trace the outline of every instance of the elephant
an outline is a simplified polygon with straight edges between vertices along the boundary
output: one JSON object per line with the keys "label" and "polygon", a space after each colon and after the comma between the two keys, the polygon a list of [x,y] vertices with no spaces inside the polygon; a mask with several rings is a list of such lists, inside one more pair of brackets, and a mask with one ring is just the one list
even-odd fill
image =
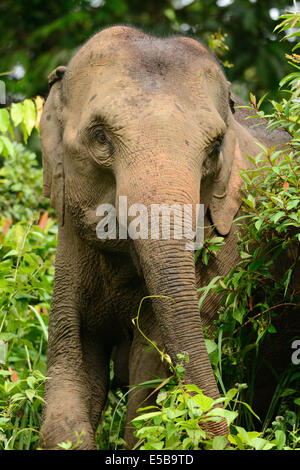
{"label": "elephant", "polygon": [[[145,341],[133,323],[142,298],[151,297],[143,302],[140,317],[141,330],[164,350],[175,365],[178,353],[187,352],[190,361],[186,365],[185,382],[196,384],[207,395],[215,399],[220,396],[205,344],[203,328],[212,324],[220,304],[219,296],[208,296],[199,314],[197,288],[207,284],[215,275],[226,275],[238,260],[234,220],[242,203],[240,171],[249,167],[250,162],[245,155],[255,156],[261,150],[256,141],[281,145],[287,140],[287,134],[275,131],[269,137],[266,127],[251,129],[247,109],[235,109],[239,101],[230,90],[230,85],[217,61],[205,46],[196,39],[178,35],[162,38],[152,36],[134,27],[116,25],[102,30],[90,38],[76,53],[67,66],[59,66],[49,76],[50,91],[44,107],[40,125],[44,177],[43,194],[50,199],[57,215],[59,225],[54,287],[50,311],[46,383],[40,443],[43,448],[55,449],[59,442],[76,439],[75,432],[85,431],[80,449],[95,449],[94,435],[107,399],[110,359],[114,353],[117,380],[132,385],[167,372],[154,350],[145,350]],[[226,243],[211,263],[204,267],[199,260],[195,266],[193,249],[187,249],[187,237],[125,237],[123,227],[117,214],[115,238],[100,238],[97,234],[100,218],[97,209],[100,205],[118,208],[120,196],[126,196],[128,207],[138,204],[148,208],[162,204],[195,207],[201,203],[205,225],[213,225],[215,232],[226,238]],[[128,401],[128,424],[134,415],[144,392],[140,391]],[[212,424],[212,434],[227,434],[227,428],[224,422]],[[174,215],[170,224],[171,236],[179,223]],[[127,215],[127,223],[132,222],[132,215]]]}

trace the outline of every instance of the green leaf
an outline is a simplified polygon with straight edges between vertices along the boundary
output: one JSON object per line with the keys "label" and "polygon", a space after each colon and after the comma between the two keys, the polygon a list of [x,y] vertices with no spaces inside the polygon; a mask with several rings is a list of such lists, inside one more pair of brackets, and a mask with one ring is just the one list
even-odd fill
{"label": "green leaf", "polygon": [[250,441],[250,445],[256,449],[254,450],[269,450],[273,448],[274,448],[274,444],[273,444],[265,439],[258,437],[254,438],[253,437]]}
{"label": "green leaf", "polygon": [[203,302],[208,294],[215,286],[218,280],[221,279],[222,276],[216,276],[216,277],[212,279],[208,285],[204,287],[198,289],[197,292],[202,292],[203,290],[203,293],[199,300],[198,307],[199,305],[199,310],[201,310]]}
{"label": "green leaf", "polygon": [[279,83],[280,88],[281,87],[285,85],[287,83],[294,79],[299,79],[299,74],[298,72],[294,72],[294,73],[289,74],[282,79]]}
{"label": "green leaf", "polygon": [[0,136],[0,141],[2,145],[2,151],[3,155],[7,158],[8,156],[15,157],[15,153],[13,144],[12,143],[8,137],[3,135],[4,136]]}
{"label": "green leaf", "polygon": [[273,327],[275,326],[271,324],[268,328],[268,329],[267,331],[272,334],[276,333],[277,332],[275,327]]}
{"label": "green leaf", "polygon": [[48,331],[46,326],[41,316],[37,310],[31,305],[29,305],[29,307],[34,313],[38,320],[40,324],[45,338],[47,342],[48,340]]}
{"label": "green leaf", "polygon": [[9,113],[6,108],[2,108],[1,110],[0,108],[0,132],[5,133],[8,131],[10,124],[10,120]]}
{"label": "green leaf", "polygon": [[29,378],[28,376],[26,380],[27,382],[27,383],[31,389],[34,389],[34,386],[36,382],[36,380],[33,376],[29,376]]}
{"label": "green leaf", "polygon": [[24,115],[23,120],[23,124],[24,124],[28,137],[31,133],[34,127],[36,118],[36,111],[35,106],[33,101],[29,99],[25,99],[23,103]]}
{"label": "green leaf", "polygon": [[63,442],[58,444],[56,444],[60,447],[65,450],[67,450],[71,449],[72,445],[72,441],[65,441],[67,442]]}
{"label": "green leaf", "polygon": [[217,351],[217,345],[214,341],[209,339],[205,339],[205,342],[208,354],[210,354],[214,352],[216,349]]}
{"label": "green leaf", "polygon": [[166,400],[168,396],[168,393],[165,391],[160,391],[158,394],[156,401],[157,405],[158,404]]}
{"label": "green leaf", "polygon": [[227,443],[227,440],[225,436],[216,436],[213,438],[212,445],[212,449],[215,450],[222,450],[226,447]]}
{"label": "green leaf", "polygon": [[257,231],[259,231],[261,227],[261,225],[262,225],[264,221],[263,218],[258,219],[255,223],[255,227]]}
{"label": "green leaf", "polygon": [[34,390],[29,389],[25,390],[25,393],[28,399],[32,402],[32,401],[36,394],[35,390]]}
{"label": "green leaf", "polygon": [[284,215],[285,217],[285,212],[281,211],[280,211],[274,215],[273,220],[274,223],[278,222],[278,220],[280,220]]}
{"label": "green leaf", "polygon": [[196,404],[200,408],[202,412],[206,412],[211,409],[212,405],[213,405],[214,401],[213,399],[205,395],[202,392],[192,397],[193,400]]}
{"label": "green leaf", "polygon": [[16,127],[23,121],[24,115],[23,103],[12,103],[11,108],[11,118],[15,127]]}
{"label": "green leaf", "polygon": [[171,22],[175,22],[176,20],[176,14],[174,10],[170,8],[169,8],[165,10],[164,9],[164,14]]}
{"label": "green leaf", "polygon": [[224,418],[226,421],[228,426],[237,418],[238,414],[236,411],[230,411],[223,408],[214,408],[207,413],[207,416],[214,416]]}
{"label": "green leaf", "polygon": [[275,433],[275,437],[277,444],[277,446],[278,450],[282,450],[285,445],[286,441],[286,437],[285,433],[281,430],[276,430]]}
{"label": "green leaf", "polygon": [[163,413],[160,411],[156,411],[158,412],[152,412],[144,414],[141,415],[133,419],[132,422],[145,421],[147,421],[154,418],[155,417],[159,416]]}
{"label": "green leaf", "polygon": [[226,407],[231,400],[235,397],[238,391],[238,389],[236,388],[231,388],[231,389],[227,391],[226,395],[225,399],[226,398],[224,406]]}

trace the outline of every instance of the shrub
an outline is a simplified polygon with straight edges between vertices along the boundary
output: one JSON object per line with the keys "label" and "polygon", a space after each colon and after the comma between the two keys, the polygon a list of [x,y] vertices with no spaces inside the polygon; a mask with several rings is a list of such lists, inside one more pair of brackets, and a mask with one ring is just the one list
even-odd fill
{"label": "shrub", "polygon": [[42,180],[42,169],[38,163],[36,155],[31,152],[20,142],[15,141],[15,134],[22,135],[26,142],[34,127],[38,128],[39,107],[40,101],[36,99],[12,105],[10,109],[0,109],[0,151],[2,155],[0,171],[0,208],[1,212],[0,225],[0,402],[0,449],[29,449],[36,448],[38,438],[43,392],[46,370],[46,358],[48,313],[52,289],[54,269],[53,264],[55,252],[57,227],[54,219],[48,216],[49,206],[41,197]]}

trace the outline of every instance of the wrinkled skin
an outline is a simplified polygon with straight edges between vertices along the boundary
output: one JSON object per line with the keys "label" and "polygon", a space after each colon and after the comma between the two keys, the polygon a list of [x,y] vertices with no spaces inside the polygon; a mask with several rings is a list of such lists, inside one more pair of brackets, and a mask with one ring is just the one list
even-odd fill
{"label": "wrinkled skin", "polygon": [[[253,135],[247,131],[244,110],[233,114],[228,83],[216,62],[203,46],[193,39],[178,37],[163,39],[153,38],[134,28],[116,26],[102,31],[91,38],[77,53],[67,67],[59,67],[50,76],[51,91],[45,105],[41,123],[44,173],[44,195],[50,198],[59,219],[59,229],[54,290],[50,317],[47,380],[40,444],[54,449],[58,442],[75,439],[74,431],[86,430],[81,449],[95,448],[94,434],[106,400],[109,382],[109,360],[114,349],[117,382],[133,384],[167,373],[154,351],[144,351],[144,340],[132,323],[144,295],[165,295],[174,300],[154,298],[143,303],[140,321],[143,332],[167,352],[175,364],[179,352],[188,352],[190,361],[186,369],[185,382],[197,384],[210,397],[217,398],[219,394],[205,346],[201,327],[211,325],[219,305],[219,298],[210,295],[199,314],[196,288],[206,284],[216,275],[225,275],[238,260],[233,222],[241,204],[239,171],[250,164],[244,154],[256,155],[260,150]],[[97,207],[104,203],[115,204],[121,194],[128,196],[128,205],[138,202],[148,207],[153,203],[204,204],[207,224],[214,223],[216,232],[227,237],[226,245],[208,267],[194,264],[193,252],[185,249],[185,240],[100,240],[96,237]],[[129,395],[128,423],[145,396],[144,390]],[[223,422],[209,429],[214,433],[227,433]],[[283,142],[282,135],[273,134],[272,144]],[[258,138],[266,143],[268,138],[265,131]],[[127,431],[126,437],[131,444],[132,439]]]}

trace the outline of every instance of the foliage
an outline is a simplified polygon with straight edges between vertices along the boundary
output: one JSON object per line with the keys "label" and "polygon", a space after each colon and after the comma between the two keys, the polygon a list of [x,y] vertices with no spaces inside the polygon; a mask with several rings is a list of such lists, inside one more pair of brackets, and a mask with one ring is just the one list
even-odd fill
{"label": "foliage", "polygon": [[[291,450],[297,446],[299,439],[294,432],[291,446],[287,445],[285,432],[278,428],[273,435],[269,434],[269,438],[262,438],[262,432],[252,431],[247,431],[242,427],[233,424],[239,414],[235,409],[239,403],[245,406],[253,415],[254,413],[249,406],[238,399],[240,390],[236,388],[229,389],[224,397],[214,400],[206,395],[195,385],[183,383],[184,373],[184,364],[189,358],[185,355],[178,355],[178,362],[176,366],[171,365],[172,373],[180,368],[180,375],[171,376],[164,387],[160,389],[156,401],[157,406],[147,406],[138,410],[139,415],[131,421],[136,428],[135,436],[139,439],[134,449],[145,450],[258,450]],[[229,433],[227,437],[220,435],[212,438],[207,428],[208,423],[217,423],[221,420],[225,420],[229,429]]]}
{"label": "foliage", "polygon": [[35,155],[22,144],[11,140],[18,131],[17,126],[21,128],[25,141],[38,124],[36,108],[37,100],[27,100],[8,109],[0,109],[0,124],[1,130],[0,139],[2,155],[0,173],[0,208],[1,212],[0,225],[1,230],[0,235],[0,449],[31,449],[37,446],[46,369],[47,326],[54,271],[53,264],[56,246],[57,227],[54,220],[48,217],[49,208],[41,200],[42,172]]}
{"label": "foliage", "polygon": [[[245,194],[243,208],[244,214],[235,221],[240,224],[239,241],[240,262],[223,280],[218,276],[212,280],[209,286],[201,289],[200,308],[206,295],[212,291],[222,294],[223,299],[215,332],[216,342],[208,340],[210,356],[219,383],[223,391],[237,382],[248,384],[243,393],[251,405],[253,398],[253,384],[256,372],[261,363],[265,344],[271,344],[279,333],[276,328],[277,324],[287,325],[289,320],[286,316],[296,315],[300,305],[300,292],[295,280],[299,262],[300,253],[299,218],[300,195],[299,186],[300,167],[299,140],[300,123],[299,119],[300,109],[299,92],[300,74],[296,54],[288,57],[297,70],[283,79],[279,85],[283,86],[289,84],[288,97],[279,102],[271,101],[274,113],[266,114],[260,110],[260,103],[256,104],[256,100],[253,95],[250,99],[257,112],[256,117],[267,118],[269,130],[284,129],[290,134],[290,140],[283,149],[261,147],[262,151],[255,159],[251,158],[252,168],[242,173],[245,189]],[[289,368],[277,379],[278,385],[263,425],[263,430],[272,434],[280,422],[291,437],[299,425],[299,391],[300,375],[292,361]],[[276,28],[287,29],[292,25],[300,27],[300,13],[282,16],[283,22]],[[253,425],[252,417],[242,410],[239,419],[247,423],[247,426]],[[275,410],[283,416],[267,430]],[[295,340],[300,332],[295,331]],[[296,44],[292,52],[299,48]]]}
{"label": "foliage", "polygon": [[[160,2],[131,0],[66,0],[62,2],[53,2],[42,0],[35,0],[34,5],[28,9],[28,2],[24,0],[2,0],[0,7],[0,26],[3,40],[0,49],[2,71],[10,71],[8,78],[4,77],[9,97],[14,101],[39,94],[45,96],[47,92],[47,76],[56,66],[66,64],[80,45],[102,28],[112,24],[127,24],[136,26],[163,36],[170,33],[194,35],[220,52],[219,56],[226,66],[231,62],[235,66],[227,70],[228,77],[235,85],[235,92],[245,99],[250,89],[261,97],[266,90],[275,92],[279,81],[288,71],[280,57],[289,49],[286,43],[274,41],[275,37],[270,32],[274,29],[275,21],[270,14],[270,9],[282,11],[292,3],[287,0],[268,0],[262,1],[237,0],[225,1],[197,0],[161,0]],[[226,36],[226,50],[218,45],[221,36]]]}

